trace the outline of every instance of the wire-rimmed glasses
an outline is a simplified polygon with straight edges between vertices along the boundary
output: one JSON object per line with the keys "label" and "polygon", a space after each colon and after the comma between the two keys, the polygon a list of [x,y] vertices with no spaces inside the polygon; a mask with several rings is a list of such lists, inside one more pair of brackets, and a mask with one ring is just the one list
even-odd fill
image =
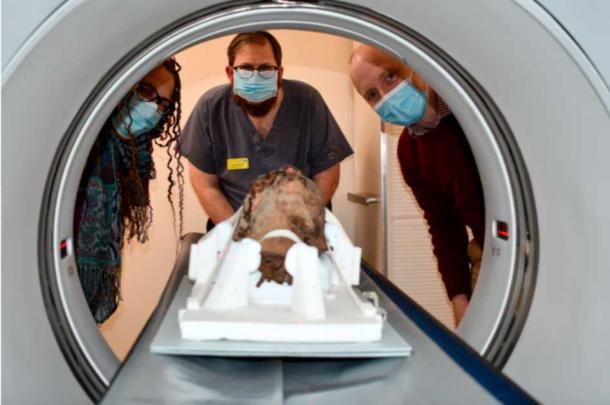
{"label": "wire-rimmed glasses", "polygon": [[278,70],[278,66],[268,65],[262,65],[258,67],[255,67],[251,65],[240,65],[238,66],[234,66],[232,67],[235,73],[241,78],[245,79],[249,79],[253,77],[255,70],[258,74],[262,79],[273,79],[274,75]]}

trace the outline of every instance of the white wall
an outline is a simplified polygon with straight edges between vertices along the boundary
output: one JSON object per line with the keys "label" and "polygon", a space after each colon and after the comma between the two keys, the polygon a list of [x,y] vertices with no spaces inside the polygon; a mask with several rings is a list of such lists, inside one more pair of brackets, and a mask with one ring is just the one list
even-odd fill
{"label": "white wall", "polygon": [[[132,244],[127,246],[123,255],[122,290],[122,300],[115,314],[101,326],[101,331],[119,358],[124,358],[153,310],[171,272],[175,257],[176,239],[173,229],[170,209],[166,197],[167,185],[165,164],[166,160],[165,151],[155,151],[157,177],[150,186],[154,217],[150,232],[150,240],[146,245]],[[349,141],[353,146],[354,96],[347,69],[347,62],[352,49],[352,40],[319,33],[285,30],[272,31],[282,45],[286,78],[304,81],[314,86],[322,95]],[[226,83],[224,68],[226,64],[226,48],[232,36],[217,39],[197,45],[178,54],[177,58],[182,67],[181,77],[183,84],[182,94],[183,124],[200,96],[208,89],[218,84]],[[356,231],[354,206],[346,200],[346,192],[355,190],[354,158],[350,157],[342,163],[342,177],[333,202],[334,210],[351,237]],[[196,199],[187,178],[185,190],[184,232],[203,232],[207,218]]]}

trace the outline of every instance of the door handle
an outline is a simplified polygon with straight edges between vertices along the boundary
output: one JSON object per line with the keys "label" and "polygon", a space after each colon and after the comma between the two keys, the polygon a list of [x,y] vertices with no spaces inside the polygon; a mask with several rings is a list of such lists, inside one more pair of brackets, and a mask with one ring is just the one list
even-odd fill
{"label": "door handle", "polygon": [[370,205],[375,203],[379,203],[382,199],[380,197],[374,194],[364,193],[349,193],[348,191],[347,196],[348,200],[359,204],[366,205]]}

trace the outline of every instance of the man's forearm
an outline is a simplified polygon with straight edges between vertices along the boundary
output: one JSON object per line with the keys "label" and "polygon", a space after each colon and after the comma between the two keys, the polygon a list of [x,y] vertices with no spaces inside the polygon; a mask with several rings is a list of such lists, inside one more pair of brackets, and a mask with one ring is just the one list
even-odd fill
{"label": "man's forearm", "polygon": [[324,202],[324,205],[327,205],[330,201],[339,183],[340,175],[340,164],[338,163],[333,166],[313,176],[313,180],[314,180],[321,190]]}
{"label": "man's forearm", "polygon": [[206,189],[196,190],[197,197],[204,210],[215,225],[231,217],[235,212],[220,189],[214,188],[204,188]]}
{"label": "man's forearm", "polygon": [[204,172],[189,162],[189,169],[190,181],[194,191],[202,207],[211,220],[216,224],[230,217],[235,212],[222,192],[219,185],[217,176],[213,174]]}

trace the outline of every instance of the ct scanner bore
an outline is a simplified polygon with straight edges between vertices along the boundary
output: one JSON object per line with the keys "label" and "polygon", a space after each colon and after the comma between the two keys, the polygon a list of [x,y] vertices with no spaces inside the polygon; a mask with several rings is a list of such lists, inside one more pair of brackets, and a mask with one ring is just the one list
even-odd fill
{"label": "ct scanner bore", "polygon": [[[504,221],[513,232],[508,242],[494,237],[489,231],[486,246],[492,246],[491,251],[504,251],[484,260],[484,265],[492,268],[487,274],[497,277],[481,277],[479,291],[485,294],[485,305],[476,311],[476,298],[469,315],[471,319],[477,314],[474,322],[465,320],[461,329],[461,335],[478,350],[493,358],[506,353],[512,345],[504,334],[512,334],[513,343],[518,333],[513,322],[515,303],[519,295],[523,276],[528,230],[534,226],[525,223],[529,216],[524,211],[525,202],[518,200],[523,193],[519,186],[528,181],[519,178],[518,162],[510,162],[515,157],[501,155],[509,147],[497,143],[508,136],[506,126],[501,130],[502,123],[489,99],[483,100],[478,90],[456,72],[449,73],[455,64],[444,55],[436,57],[445,65],[437,67],[439,78],[431,77],[430,81],[450,104],[460,106],[453,111],[460,117],[460,107],[467,115],[461,119],[478,148],[478,163],[482,172],[489,222],[487,229],[493,229],[496,221]],[[229,33],[233,19],[250,19],[251,29],[270,24],[269,16],[276,12],[281,19],[283,10],[264,9],[237,11],[194,21],[181,28],[176,28],[133,58],[137,62],[128,67],[128,74],[117,73],[106,81],[112,83],[111,88],[99,88],[89,106],[112,106],[116,102],[105,102],[114,93],[119,98],[142,74],[137,69],[156,53],[174,54],[177,50],[207,38],[206,32]],[[75,125],[74,145],[71,151],[69,145],[56,161],[65,163],[52,178],[64,180],[55,186],[58,190],[66,190],[63,195],[51,196],[51,206],[58,210],[56,215],[44,215],[60,227],[46,233],[61,238],[44,241],[43,246],[57,246],[64,240],[70,241],[71,227],[61,229],[61,224],[70,224],[73,210],[68,200],[80,178],[82,159],[86,154],[78,152],[78,142],[91,134],[97,134],[107,115],[88,110],[87,105]],[[376,35],[381,37],[378,42],[388,43],[380,26],[353,27],[355,20],[361,26],[365,20],[356,20],[350,15],[334,13],[330,10],[305,10],[292,25],[300,28],[319,29],[349,35],[363,41],[370,41]],[[65,311],[73,320],[73,340],[80,340],[85,352],[95,358],[96,346],[89,344],[93,340],[87,335],[91,328],[77,318],[80,314],[70,314],[72,308],[81,307],[80,294],[73,298],[64,293]],[[413,50],[393,51],[405,55],[414,67],[416,58],[441,53],[426,46],[425,40],[403,31],[400,36],[411,39],[407,44],[418,42],[424,51]],[[55,262],[65,269],[72,265],[70,255],[62,258],[55,257]],[[69,271],[55,271],[50,274],[59,274],[57,282],[67,284],[74,281],[62,279]],[[428,57],[421,65],[433,72],[434,60]],[[312,12],[324,21],[312,24],[307,17]],[[524,298],[518,323],[523,321],[527,306]],[[366,36],[358,35],[358,29],[371,31]],[[458,94],[443,93],[446,87]],[[517,182],[510,182],[510,177],[517,177]],[[127,80],[127,87],[119,87]],[[502,318],[498,315],[511,312]],[[218,20],[223,27],[218,28]],[[82,332],[87,337],[79,337]],[[518,223],[520,217],[524,223]]]}
{"label": "ct scanner bore", "polygon": [[[607,235],[610,188],[606,174],[610,171],[603,152],[610,146],[607,95],[579,50],[533,3],[506,1],[491,5],[477,2],[457,5],[415,1],[399,5],[389,2],[326,2],[322,4],[283,2],[259,4],[235,3],[186,1],[177,3],[67,1],[43,24],[17,57],[3,83],[3,257],[3,349],[6,398],[54,401],[98,399],[110,382],[118,366],[87,313],[70,254],[62,258],[57,249],[59,242],[70,238],[75,189],[89,149],[105,118],[124,92],[159,61],[191,44],[241,30],[283,28],[318,30],[378,45],[406,59],[446,99],[465,129],[481,174],[485,194],[488,231],[483,265],[485,270],[459,334],[536,397],[545,400],[572,398],[610,398],[610,387],[601,379],[608,374],[608,348],[601,345],[610,328],[598,315],[609,308],[602,287],[609,281]],[[495,221],[505,221],[513,232],[507,242],[493,237]],[[112,16],[130,11],[139,18],[125,22]],[[577,132],[586,145],[574,149],[573,136]],[[549,324],[557,325],[555,340],[548,339]],[[18,313],[6,312],[7,305],[22,308]],[[36,111],[36,120],[27,114]],[[104,26],[112,21],[112,31]]]}

